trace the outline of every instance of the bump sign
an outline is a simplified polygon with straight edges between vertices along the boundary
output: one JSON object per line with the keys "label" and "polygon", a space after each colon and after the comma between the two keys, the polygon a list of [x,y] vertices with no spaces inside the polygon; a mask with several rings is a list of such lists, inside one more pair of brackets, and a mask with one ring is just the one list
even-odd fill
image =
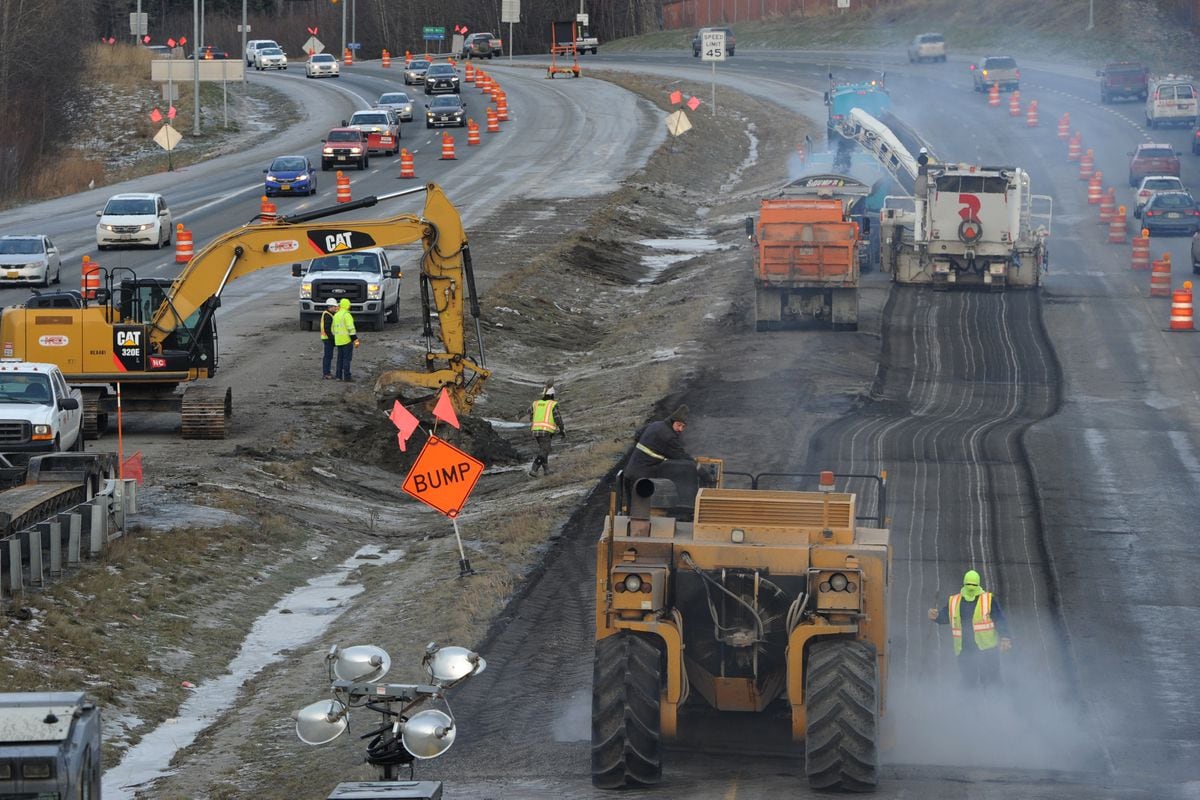
{"label": "bump sign", "polygon": [[405,492],[449,517],[456,518],[485,467],[483,462],[443,440],[430,435],[401,487]]}

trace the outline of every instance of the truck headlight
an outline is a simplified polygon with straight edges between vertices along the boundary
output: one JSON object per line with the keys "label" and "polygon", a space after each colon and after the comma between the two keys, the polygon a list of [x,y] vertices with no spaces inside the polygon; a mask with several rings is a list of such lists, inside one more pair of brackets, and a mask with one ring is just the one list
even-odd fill
{"label": "truck headlight", "polygon": [[368,284],[367,291],[368,299],[380,299],[382,295],[382,285],[374,282],[373,284]]}
{"label": "truck headlight", "polygon": [[300,290],[300,299],[311,299],[312,295],[312,282],[302,282]]}
{"label": "truck headlight", "polygon": [[45,424],[39,424],[32,427],[32,439],[37,440],[48,440],[53,438],[52,426]]}
{"label": "truck headlight", "polygon": [[333,153],[333,148],[331,147],[324,147],[321,152],[325,155],[332,155]]}

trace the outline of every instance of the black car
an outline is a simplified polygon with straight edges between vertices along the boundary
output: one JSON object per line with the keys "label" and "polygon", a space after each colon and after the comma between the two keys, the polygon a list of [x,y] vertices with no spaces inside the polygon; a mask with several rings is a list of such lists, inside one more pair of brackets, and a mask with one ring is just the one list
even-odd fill
{"label": "black car", "polygon": [[449,64],[431,64],[425,72],[425,94],[460,93],[460,79],[456,68]]}
{"label": "black car", "polygon": [[426,128],[432,128],[442,126],[451,126],[464,127],[466,123],[466,110],[459,95],[455,94],[436,96],[431,102],[426,104]]}
{"label": "black car", "polygon": [[1200,229],[1200,209],[1190,193],[1174,191],[1157,192],[1150,197],[1142,211],[1141,220],[1142,227],[1152,235],[1173,234],[1191,235]]}

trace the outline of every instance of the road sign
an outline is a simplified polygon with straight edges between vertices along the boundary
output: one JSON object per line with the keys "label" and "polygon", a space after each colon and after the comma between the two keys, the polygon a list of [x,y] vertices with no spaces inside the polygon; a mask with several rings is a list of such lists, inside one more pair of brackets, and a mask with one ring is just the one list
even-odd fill
{"label": "road sign", "polygon": [[140,14],[132,12],[129,14],[130,24],[130,34],[136,36],[146,35],[148,32],[148,12],[143,12]]}
{"label": "road sign", "polygon": [[469,454],[434,436],[430,436],[401,487],[408,494],[451,518],[457,517],[483,471],[484,464]]}
{"label": "road sign", "polygon": [[423,39],[428,40],[441,41],[445,39],[445,27],[424,26],[423,29]]}
{"label": "road sign", "polygon": [[165,124],[160,129],[158,133],[154,136],[154,140],[160,147],[169,152],[173,150],[178,143],[182,138],[181,134],[169,124]]}
{"label": "road sign", "polygon": [[679,136],[691,129],[692,126],[685,113],[681,109],[673,112],[667,117],[666,122],[668,128],[668,132],[673,136]]}
{"label": "road sign", "polygon": [[582,27],[586,28],[589,24],[589,14],[581,12],[576,15],[576,22]]}
{"label": "road sign", "polygon": [[236,31],[240,33],[240,32],[244,32],[248,33],[251,32],[251,25],[248,24],[244,26],[239,23],[236,27]]}
{"label": "road sign", "polygon": [[361,43],[355,42],[350,42],[346,44],[347,49],[358,51],[361,47]]}
{"label": "road sign", "polygon": [[726,58],[726,36],[724,30],[716,30],[702,32],[701,51],[701,59],[704,61],[724,61]]}
{"label": "road sign", "polygon": [[520,23],[520,0],[502,0],[501,23]]}
{"label": "road sign", "polygon": [[322,53],[325,49],[323,43],[313,35],[302,45],[302,50],[310,55]]}

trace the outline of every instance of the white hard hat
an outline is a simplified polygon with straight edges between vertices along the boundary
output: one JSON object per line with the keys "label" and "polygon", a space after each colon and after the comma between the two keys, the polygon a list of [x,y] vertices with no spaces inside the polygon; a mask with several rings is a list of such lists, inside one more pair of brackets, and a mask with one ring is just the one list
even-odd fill
{"label": "white hard hat", "polygon": [[338,307],[338,301],[332,297],[328,297],[325,304],[328,307]]}
{"label": "white hard hat", "polygon": [[545,388],[544,392],[544,396],[551,397],[555,397],[555,388],[552,386]]}

